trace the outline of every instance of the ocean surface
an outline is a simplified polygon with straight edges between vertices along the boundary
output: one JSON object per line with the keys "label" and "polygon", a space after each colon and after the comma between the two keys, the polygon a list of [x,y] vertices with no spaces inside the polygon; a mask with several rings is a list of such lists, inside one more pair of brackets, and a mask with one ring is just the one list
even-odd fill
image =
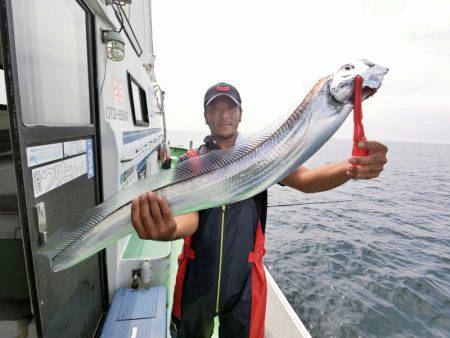
{"label": "ocean surface", "polygon": [[[331,191],[314,194],[304,194],[286,187],[276,186],[269,190],[269,208],[267,231],[267,248],[266,265],[293,307],[313,337],[450,337],[450,145],[386,142],[389,148],[388,163],[379,178],[370,180],[353,180]],[[304,165],[311,167],[345,159],[351,148],[351,141],[332,140]],[[297,203],[293,206],[275,206]]]}
{"label": "ocean surface", "polygon": [[[265,264],[297,313],[313,337],[450,337],[450,145],[384,142],[389,148],[388,163],[378,179],[351,181],[331,191],[313,194],[305,194],[286,187],[276,186],[269,189],[269,202]],[[351,149],[351,140],[331,140],[305,164],[309,168],[346,159]],[[196,146],[202,135],[168,131],[171,142],[186,145],[191,138]]]}

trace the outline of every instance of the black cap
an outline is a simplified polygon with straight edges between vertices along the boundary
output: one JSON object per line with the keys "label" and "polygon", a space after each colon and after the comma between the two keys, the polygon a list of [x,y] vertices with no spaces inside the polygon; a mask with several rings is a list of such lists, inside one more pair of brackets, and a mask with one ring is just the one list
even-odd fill
{"label": "black cap", "polygon": [[235,87],[227,83],[222,82],[216,84],[208,89],[205,94],[204,101],[204,109],[216,98],[220,96],[227,96],[235,102],[238,107],[241,107],[241,99],[239,93]]}

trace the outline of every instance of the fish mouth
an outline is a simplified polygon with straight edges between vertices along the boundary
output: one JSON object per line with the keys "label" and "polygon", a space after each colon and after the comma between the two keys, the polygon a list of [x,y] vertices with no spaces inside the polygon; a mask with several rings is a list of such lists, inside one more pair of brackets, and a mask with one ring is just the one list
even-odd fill
{"label": "fish mouth", "polygon": [[362,87],[362,96],[364,100],[373,95],[374,95],[381,86],[385,75],[386,75],[389,69],[384,67],[373,64],[372,63],[368,73],[362,75],[363,80]]}
{"label": "fish mouth", "polygon": [[[336,87],[330,89],[330,93],[332,98],[336,101],[343,103],[349,103],[353,102],[354,98],[355,89],[354,85],[355,81],[354,78],[342,82]],[[374,95],[381,86],[383,78],[383,76],[371,76],[367,78],[363,76],[363,80],[361,94],[362,92],[362,101]]]}
{"label": "fish mouth", "polygon": [[367,97],[371,96],[377,92],[377,88],[365,87],[363,87],[362,92],[363,92],[363,96],[366,95],[367,95]]}
{"label": "fish mouth", "polygon": [[[377,91],[379,87],[378,88],[374,88],[367,86],[363,86],[362,91],[362,96],[363,100],[364,100],[374,95]],[[354,99],[354,93],[351,98],[353,101]]]}

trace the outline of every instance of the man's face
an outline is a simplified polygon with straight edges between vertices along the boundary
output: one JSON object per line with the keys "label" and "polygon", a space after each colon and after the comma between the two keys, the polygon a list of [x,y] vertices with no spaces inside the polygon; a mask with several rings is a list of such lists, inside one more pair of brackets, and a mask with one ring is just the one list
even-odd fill
{"label": "man's face", "polygon": [[227,139],[235,135],[237,131],[237,128],[241,118],[241,110],[235,103],[233,100],[226,96],[220,96],[212,101],[213,102],[208,105],[204,114],[205,120],[209,127],[212,135],[222,139]]}

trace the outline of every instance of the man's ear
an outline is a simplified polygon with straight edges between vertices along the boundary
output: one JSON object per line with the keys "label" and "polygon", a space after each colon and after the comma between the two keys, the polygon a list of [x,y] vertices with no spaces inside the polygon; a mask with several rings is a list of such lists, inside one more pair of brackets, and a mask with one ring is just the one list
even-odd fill
{"label": "man's ear", "polygon": [[241,122],[242,115],[242,111],[243,111],[241,107],[240,110],[239,121],[237,122]]}
{"label": "man's ear", "polygon": [[205,124],[208,125],[208,123],[206,115],[206,109],[204,112],[204,116]]}

